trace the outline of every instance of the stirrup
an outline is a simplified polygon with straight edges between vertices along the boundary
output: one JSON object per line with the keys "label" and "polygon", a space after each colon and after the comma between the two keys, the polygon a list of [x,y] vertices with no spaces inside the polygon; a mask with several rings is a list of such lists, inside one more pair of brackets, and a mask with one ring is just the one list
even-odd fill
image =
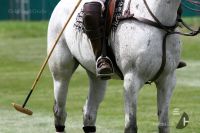
{"label": "stirrup", "polygon": [[[114,67],[112,62],[109,57],[105,56],[106,57],[101,56],[97,59],[96,64],[96,73],[97,77],[101,78],[102,79],[110,79],[112,75],[113,77],[114,74]],[[98,63],[100,59],[104,59],[108,60],[110,65],[111,65],[111,67],[112,71],[111,69],[112,72],[108,74],[102,74],[98,73],[97,69],[98,71],[97,64],[98,66],[97,62]]]}

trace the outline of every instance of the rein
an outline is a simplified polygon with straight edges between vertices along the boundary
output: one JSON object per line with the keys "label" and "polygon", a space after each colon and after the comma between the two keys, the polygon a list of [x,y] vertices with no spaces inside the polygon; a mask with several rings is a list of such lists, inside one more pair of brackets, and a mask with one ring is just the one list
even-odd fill
{"label": "rein", "polygon": [[[158,79],[164,70],[164,68],[166,64],[166,44],[167,38],[169,35],[176,34],[187,36],[194,36],[200,33],[200,28],[199,26],[198,30],[195,30],[190,27],[183,21],[181,17],[177,17],[176,23],[172,26],[167,26],[162,24],[159,20],[153,13],[148,5],[146,0],[143,0],[144,3],[146,8],[154,20],[154,21],[149,20],[145,18],[139,17],[135,17],[134,14],[130,14],[130,8],[131,0],[129,0],[127,9],[125,11],[124,15],[117,18],[119,21],[128,20],[135,20],[142,23],[158,28],[164,30],[166,32],[163,38],[162,47],[162,62],[160,67],[158,71],[154,77],[150,80],[145,83],[150,84]],[[175,30],[179,25],[180,22],[186,29],[190,31],[189,33],[184,33],[176,31]]]}

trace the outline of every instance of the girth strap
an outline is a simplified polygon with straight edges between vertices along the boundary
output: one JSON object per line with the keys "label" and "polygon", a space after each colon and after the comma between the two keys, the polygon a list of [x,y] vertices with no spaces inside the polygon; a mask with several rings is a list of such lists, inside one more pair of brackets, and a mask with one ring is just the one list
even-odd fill
{"label": "girth strap", "polygon": [[170,34],[171,33],[166,33],[163,39],[162,46],[162,62],[158,72],[156,74],[151,80],[146,83],[150,84],[159,78],[159,77],[164,70],[166,63],[166,44],[167,38]]}

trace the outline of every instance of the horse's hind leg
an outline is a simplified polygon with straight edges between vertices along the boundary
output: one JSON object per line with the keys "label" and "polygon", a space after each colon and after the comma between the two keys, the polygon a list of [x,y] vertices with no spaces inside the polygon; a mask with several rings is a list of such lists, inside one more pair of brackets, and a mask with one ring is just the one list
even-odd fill
{"label": "horse's hind leg", "polygon": [[176,80],[175,73],[172,73],[164,77],[161,77],[157,83],[156,81],[157,91],[157,102],[158,110],[159,126],[159,133],[169,133],[170,131],[169,124],[168,113],[170,101],[172,94],[174,87],[175,89]]}
{"label": "horse's hind leg", "polygon": [[137,75],[132,72],[128,72],[130,73],[125,74],[124,79],[124,89],[125,107],[125,129],[124,133],[137,133],[137,122],[136,118],[137,106],[138,92],[141,87],[142,87],[143,83],[143,82]]}
{"label": "horse's hind leg", "polygon": [[61,39],[57,45],[49,61],[49,67],[53,77],[54,89],[54,94],[55,102],[53,110],[54,112],[55,120],[55,124],[56,132],[59,133],[63,133],[64,131],[65,126],[66,114],[65,108],[67,92],[70,79],[72,75],[76,68],[77,68],[78,64],[73,58],[69,51],[69,50],[66,45],[65,41]]}
{"label": "horse's hind leg", "polygon": [[104,97],[106,87],[107,83],[108,82],[104,80],[100,80],[96,78],[96,75],[92,74],[89,71],[88,74],[90,82],[90,85],[89,92],[85,105],[83,109],[83,125],[84,125],[83,129],[85,133],[95,133],[96,131],[96,127],[95,127],[97,111],[100,104]]}

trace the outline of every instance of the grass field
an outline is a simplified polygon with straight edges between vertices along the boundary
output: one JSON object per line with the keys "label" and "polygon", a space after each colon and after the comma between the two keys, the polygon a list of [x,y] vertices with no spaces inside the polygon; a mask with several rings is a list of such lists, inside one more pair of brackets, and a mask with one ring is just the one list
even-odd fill
{"label": "grass field", "polygon": [[[11,105],[12,102],[22,104],[42,63],[46,55],[46,36],[47,22],[7,22],[0,22],[0,103],[0,133],[34,133],[38,132],[49,133],[53,133],[54,131],[52,107],[54,102],[53,95],[53,88],[51,76],[48,69],[45,70],[42,77],[27,106],[30,109],[34,111],[34,113],[32,117],[16,112]],[[174,92],[170,108],[170,113],[171,133],[200,133],[200,53],[200,36],[198,36],[193,38],[183,37],[182,58],[186,61],[188,65],[187,67],[177,71],[177,86]],[[122,133],[124,127],[123,96],[122,81],[111,80],[107,89],[105,99],[101,105],[98,113],[97,124],[97,129],[98,133]],[[79,68],[74,75],[70,83],[69,93],[67,101],[67,105],[68,117],[66,126],[69,133],[82,133],[82,107],[87,96],[88,89],[88,81],[85,71],[81,68]],[[156,90],[154,85],[147,85],[140,91],[138,107],[138,119],[139,133],[157,133],[156,101]],[[172,111],[176,108],[180,108],[180,113],[186,112],[190,118],[190,122],[188,126],[181,130],[175,128],[181,116],[174,116]],[[193,21],[186,19],[195,26],[200,25],[200,19],[196,19]]]}

